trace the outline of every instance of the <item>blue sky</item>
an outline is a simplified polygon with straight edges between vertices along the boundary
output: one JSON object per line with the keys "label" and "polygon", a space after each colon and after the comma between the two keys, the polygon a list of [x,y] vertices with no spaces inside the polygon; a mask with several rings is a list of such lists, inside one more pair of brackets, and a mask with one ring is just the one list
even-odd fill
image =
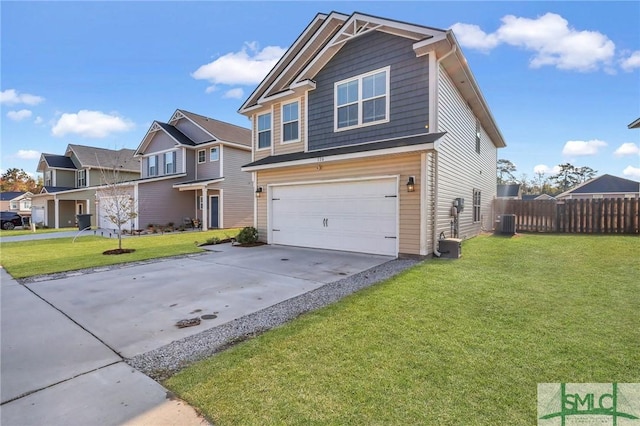
{"label": "blue sky", "polygon": [[317,13],[335,11],[350,14],[355,11],[442,29],[452,28],[508,146],[499,151],[499,157],[512,161],[517,167],[516,175],[534,178],[537,172],[553,173],[553,167],[565,162],[640,181],[640,130],[629,130],[627,125],[640,117],[640,2],[385,2],[302,2],[0,2],[1,28],[1,171],[15,166],[35,175],[40,152],[62,154],[69,142],[113,149],[136,148],[154,120],[167,121],[178,108],[247,127],[250,122],[236,110]]}

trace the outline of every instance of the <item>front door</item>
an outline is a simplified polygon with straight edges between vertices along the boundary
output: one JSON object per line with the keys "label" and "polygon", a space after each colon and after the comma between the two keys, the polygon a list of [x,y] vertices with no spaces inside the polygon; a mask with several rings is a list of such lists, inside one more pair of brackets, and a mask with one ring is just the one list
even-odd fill
{"label": "front door", "polygon": [[208,228],[219,228],[219,196],[210,196],[209,208],[210,216],[209,220],[209,224]]}

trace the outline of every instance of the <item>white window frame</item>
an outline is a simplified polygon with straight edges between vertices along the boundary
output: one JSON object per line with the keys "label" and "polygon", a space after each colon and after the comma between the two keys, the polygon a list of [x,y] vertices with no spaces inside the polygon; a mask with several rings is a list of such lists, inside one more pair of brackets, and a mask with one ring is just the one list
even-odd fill
{"label": "white window frame", "polygon": [[[152,155],[152,156],[147,157],[147,176],[149,177],[154,176],[158,176],[158,159],[156,155]],[[151,160],[153,159],[154,164],[152,166],[151,164]]]}
{"label": "white window frame", "polygon": [[[212,162],[219,161],[220,155],[220,150],[218,146],[214,147],[211,147],[209,150],[209,161]],[[214,155],[215,152],[215,157]]]}
{"label": "white window frame", "polygon": [[44,184],[46,186],[52,186],[52,172],[51,170],[47,170],[45,171]]}
{"label": "white window frame", "polygon": [[[167,175],[171,174],[175,174],[177,170],[176,157],[176,152],[174,151],[164,152],[164,174]],[[166,161],[170,158],[171,162]]]}
{"label": "white window frame", "polygon": [[[358,128],[390,122],[390,66],[382,68],[377,69],[370,72],[346,79],[334,83],[334,132],[338,132]],[[383,119],[367,122],[363,122],[363,103],[369,100],[384,97],[385,99],[385,116]],[[363,79],[385,72],[385,91],[384,95],[380,95],[365,99],[363,99]],[[356,124],[339,128],[338,117],[338,109],[353,104],[358,105],[358,119]],[[350,83],[356,81],[358,84],[358,95],[356,101],[338,106],[338,90],[340,86]]]}
{"label": "white window frame", "polygon": [[473,192],[472,202],[473,222],[477,223],[481,221],[481,190],[479,189],[474,189]]}
{"label": "white window frame", "polygon": [[203,202],[204,198],[201,194],[199,197],[198,195],[198,208],[199,210],[203,210]]}
{"label": "white window frame", "polygon": [[[206,150],[204,149],[197,151],[197,158],[198,164],[201,164],[206,162]],[[202,157],[200,156],[202,153]]]}
{"label": "white window frame", "polygon": [[[273,115],[271,111],[266,113],[256,115],[256,150],[271,150],[273,143]],[[269,145],[260,148],[260,134],[269,131]],[[269,128],[260,130],[260,118],[269,115]]]}
{"label": "white window frame", "polygon": [[[299,142],[301,140],[300,131],[301,133],[300,124],[300,103],[299,99],[294,101],[281,104],[281,143],[284,144]],[[288,140],[285,140],[285,125],[294,123],[297,128],[297,138]],[[297,118],[294,120],[285,121],[284,112],[286,107],[294,104],[296,104]]]}
{"label": "white window frame", "polygon": [[17,210],[19,209],[19,205],[18,201],[11,201],[10,204],[10,209],[13,210]]}
{"label": "white window frame", "polygon": [[86,187],[87,185],[87,180],[86,169],[81,169],[76,171],[76,186],[77,188]]}

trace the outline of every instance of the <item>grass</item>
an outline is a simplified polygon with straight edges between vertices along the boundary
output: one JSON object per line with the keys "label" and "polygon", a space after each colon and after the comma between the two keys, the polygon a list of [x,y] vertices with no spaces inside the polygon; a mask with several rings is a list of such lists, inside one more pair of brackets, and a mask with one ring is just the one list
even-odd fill
{"label": "grass", "polygon": [[[32,232],[28,227],[24,229],[4,230],[0,229],[0,237],[19,236],[32,234]],[[39,228],[36,232],[37,234],[58,232],[75,231],[78,230],[77,226],[72,228]]]}
{"label": "grass", "polygon": [[104,251],[119,247],[117,238],[106,238],[98,236],[80,236],[73,243],[73,238],[55,238],[51,239],[1,243],[0,264],[15,278],[23,278],[38,275],[145,260],[157,258],[196,253],[205,251],[195,243],[203,243],[207,240],[215,237],[221,239],[235,236],[241,229],[227,229],[199,232],[174,232],[161,235],[135,236],[123,238],[122,244],[123,248],[136,249],[131,253],[116,255],[102,255]]}
{"label": "grass", "polygon": [[536,425],[536,384],[546,382],[640,382],[640,316],[640,241],[637,237],[607,236],[522,235],[512,238],[481,236],[464,242],[462,259],[427,261],[391,279],[350,296],[337,303],[306,315],[181,371],[166,381],[164,385],[194,406],[217,425],[344,424]]}

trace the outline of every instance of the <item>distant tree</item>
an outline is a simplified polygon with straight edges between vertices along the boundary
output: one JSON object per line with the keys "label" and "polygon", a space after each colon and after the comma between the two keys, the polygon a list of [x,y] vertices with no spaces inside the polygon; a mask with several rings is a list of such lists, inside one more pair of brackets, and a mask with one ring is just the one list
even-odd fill
{"label": "distant tree", "polygon": [[497,180],[499,184],[511,183],[515,181],[514,172],[516,171],[516,167],[511,161],[504,159],[499,159],[497,162]]}
{"label": "distant tree", "polygon": [[37,184],[35,180],[22,169],[10,168],[0,177],[0,188],[2,192],[30,192],[35,193],[37,189]]}
{"label": "distant tree", "polygon": [[559,164],[559,172],[550,178],[556,185],[558,192],[564,192],[594,177],[598,172],[589,167],[576,167],[569,163]]}
{"label": "distant tree", "polygon": [[580,182],[578,183],[583,183],[591,179],[597,175],[597,171],[592,169],[592,168],[585,166],[581,167],[576,168],[576,173],[578,177]]}

